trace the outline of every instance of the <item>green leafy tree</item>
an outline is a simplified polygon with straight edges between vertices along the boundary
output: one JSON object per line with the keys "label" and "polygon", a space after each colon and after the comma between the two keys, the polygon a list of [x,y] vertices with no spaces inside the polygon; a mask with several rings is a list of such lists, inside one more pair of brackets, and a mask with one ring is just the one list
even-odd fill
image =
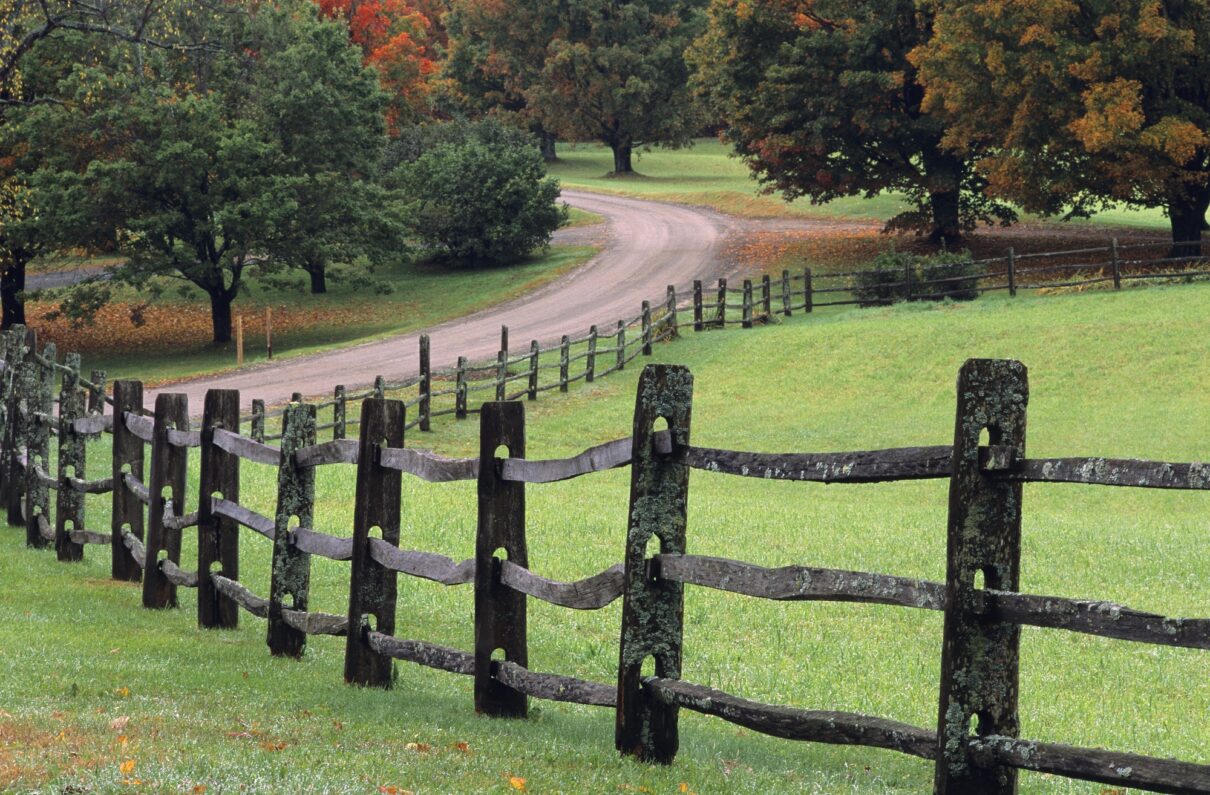
{"label": "green leafy tree", "polygon": [[967,158],[945,147],[946,124],[923,105],[924,88],[907,54],[932,36],[933,13],[914,0],[819,0],[810,3],[781,0],[712,0],[707,30],[689,53],[696,70],[694,85],[709,107],[726,121],[724,134],[770,192],[778,191],[788,200],[804,196],[819,204],[844,196],[874,196],[886,190],[903,192],[915,209],[891,220],[887,228],[909,228],[928,233],[934,241],[953,240],[980,222],[1010,222],[1016,217],[1008,206],[984,199],[984,183]]}
{"label": "green leafy tree", "polygon": [[404,161],[393,171],[388,182],[412,197],[413,233],[446,258],[465,265],[499,265],[514,262],[547,245],[553,233],[567,218],[566,206],[558,204],[559,188],[557,181],[546,176],[544,162],[537,147],[530,145],[517,146],[506,136],[477,135],[472,130],[460,140],[440,141],[413,159]]}
{"label": "green leafy tree", "polygon": [[1069,2],[1025,2],[1021,0],[994,0],[984,3],[936,2],[936,34],[912,53],[928,88],[924,103],[927,110],[946,120],[946,143],[959,152],[977,154],[992,191],[1042,214],[1087,215],[1113,202],[1164,208],[1170,218],[1175,254],[1198,254],[1210,194],[1210,4],[1207,0],[1081,0]]}

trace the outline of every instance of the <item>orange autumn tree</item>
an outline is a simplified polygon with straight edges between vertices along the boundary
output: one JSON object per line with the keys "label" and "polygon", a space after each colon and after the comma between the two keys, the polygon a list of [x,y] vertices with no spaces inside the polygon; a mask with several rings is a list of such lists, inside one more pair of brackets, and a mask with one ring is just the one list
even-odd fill
{"label": "orange autumn tree", "polygon": [[429,100],[438,67],[433,50],[443,36],[439,18],[440,4],[434,0],[317,0],[322,13],[330,18],[343,20],[348,26],[350,39],[363,50],[365,62],[378,70],[382,86],[390,96],[387,112],[388,125],[394,130],[428,115]]}

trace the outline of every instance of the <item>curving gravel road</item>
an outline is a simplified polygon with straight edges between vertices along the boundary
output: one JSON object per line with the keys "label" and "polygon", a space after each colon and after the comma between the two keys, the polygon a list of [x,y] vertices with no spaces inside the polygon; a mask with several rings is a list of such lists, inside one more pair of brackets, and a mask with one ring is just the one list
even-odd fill
{"label": "curving gravel road", "polygon": [[148,405],[157,392],[186,393],[192,410],[200,412],[206,390],[214,388],[239,389],[245,409],[255,397],[271,405],[287,401],[294,391],[309,395],[328,395],[339,382],[351,387],[370,384],[377,374],[396,381],[418,372],[418,336],[429,333],[433,368],[452,367],[460,354],[473,361],[493,358],[498,349],[501,324],[509,327],[511,345],[519,352],[534,338],[544,345],[558,342],[563,334],[580,335],[594,323],[604,327],[638,315],[642,300],[660,301],[668,283],[687,290],[694,278],[706,280],[723,275],[722,244],[727,234],[740,228],[736,220],[709,210],[598,194],[564,191],[563,197],[570,205],[606,217],[605,248],[589,262],[553,283],[504,304],[421,331],[332,351],[248,367],[236,372],[189,380],[148,392]]}

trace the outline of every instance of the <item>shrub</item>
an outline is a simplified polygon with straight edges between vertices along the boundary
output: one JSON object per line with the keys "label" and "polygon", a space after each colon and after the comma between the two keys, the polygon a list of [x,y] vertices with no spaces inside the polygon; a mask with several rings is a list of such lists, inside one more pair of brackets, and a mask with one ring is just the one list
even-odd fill
{"label": "shrub", "polygon": [[978,283],[983,269],[972,262],[969,252],[961,253],[942,253],[927,257],[919,257],[919,279],[921,283],[914,298],[928,300],[972,300],[979,297]]}
{"label": "shrub", "polygon": [[907,299],[908,289],[905,277],[910,267],[915,279],[915,259],[912,254],[897,252],[891,249],[878,255],[872,263],[872,268],[858,272],[853,278],[852,291],[861,306],[871,306],[886,305]]}
{"label": "shrub", "polygon": [[878,255],[870,269],[859,272],[852,278],[852,291],[861,306],[878,306],[906,300],[971,300],[979,296],[978,281],[983,271],[971,261],[969,252],[954,253],[944,252],[932,255],[915,255],[891,249]]}
{"label": "shrub", "polygon": [[399,165],[389,179],[411,198],[413,233],[448,259],[466,265],[510,264],[523,258],[536,248],[546,246],[555,230],[567,219],[567,206],[558,204],[559,184],[546,176],[543,160],[536,146],[518,145],[508,138],[490,143],[473,136],[460,141],[439,143],[412,160]]}

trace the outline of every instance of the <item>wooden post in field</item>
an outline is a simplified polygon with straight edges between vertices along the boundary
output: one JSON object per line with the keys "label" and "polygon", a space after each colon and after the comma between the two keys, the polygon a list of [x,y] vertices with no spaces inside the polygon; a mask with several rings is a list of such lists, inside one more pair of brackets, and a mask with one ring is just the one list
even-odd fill
{"label": "wooden post in field", "polygon": [[344,385],[337,385],[334,390],[333,440],[345,439],[347,432],[347,402],[346,389]]}
{"label": "wooden post in field", "polygon": [[99,370],[93,369],[90,374],[91,388],[88,389],[87,412],[94,415],[103,414],[105,409],[106,386],[107,374],[105,370]]}
{"label": "wooden post in field", "polygon": [[374,631],[387,635],[394,634],[397,591],[396,573],[377,562],[370,554],[371,531],[377,529],[385,543],[398,548],[400,539],[401,473],[381,466],[378,453],[379,446],[402,447],[404,439],[405,409],[399,400],[367,399],[362,404],[355,504],[348,621],[344,670],[345,681],[352,684],[389,688],[393,681],[392,659],[373,650],[369,644],[369,632]]}
{"label": "wooden post in field", "polygon": [[8,506],[13,498],[13,490],[19,491],[19,472],[16,459],[15,425],[19,413],[18,406],[21,399],[17,379],[24,353],[25,326],[16,325],[9,330],[0,334],[0,338],[3,342],[4,370],[0,377],[3,392],[0,396],[0,407],[3,411],[3,419],[0,428],[3,444],[0,454],[0,492],[4,506]]}
{"label": "wooden post in field", "polygon": [[1113,276],[1114,290],[1121,290],[1121,266],[1118,240],[1116,237],[1111,239],[1112,274]]}
{"label": "wooden post in field", "polygon": [[432,390],[430,344],[430,339],[428,335],[421,335],[419,339],[419,370],[420,380],[419,384],[418,423],[419,430],[426,432],[431,431],[431,396]]}
{"label": "wooden post in field", "polygon": [[560,344],[560,367],[559,386],[560,392],[566,393],[568,391],[569,379],[570,357],[570,340],[568,335],[563,335]]}
{"label": "wooden post in field", "polygon": [[771,320],[772,310],[771,277],[767,274],[762,275],[762,289],[763,293],[762,300],[762,305],[763,319],[766,323]]}
{"label": "wooden post in field", "polygon": [[703,321],[703,288],[701,280],[694,280],[693,285],[693,306],[694,332],[702,331],[704,326]]}
{"label": "wooden post in field", "polygon": [[33,402],[31,395],[36,383],[36,332],[31,328],[19,327],[13,331],[21,340],[13,346],[14,365],[12,401],[10,411],[9,445],[7,445],[8,475],[6,479],[7,521],[10,526],[24,526],[24,504],[26,469],[20,465],[18,456],[21,449],[25,447],[27,465],[29,460],[28,451],[29,436],[32,420],[28,413]]}
{"label": "wooden post in field", "polygon": [[237,367],[243,366],[244,362],[244,343],[242,315],[237,315],[235,319],[236,353],[236,361]]}
{"label": "wooden post in field", "polygon": [[990,477],[980,468],[980,433],[987,428],[990,446],[1008,447],[1015,461],[1024,459],[1028,387],[1026,367],[1012,360],[968,360],[960,370],[949,506],[947,565],[935,784],[937,795],[1016,795],[1016,770],[1007,766],[979,766],[971,756],[968,740],[992,735],[1015,739],[1019,733],[1017,706],[1020,626],[982,612],[981,588],[1015,592],[1019,589],[1022,485]]}
{"label": "wooden post in field", "polygon": [[749,329],[753,327],[753,298],[752,283],[750,279],[745,279],[743,283],[742,304],[742,328]]}
{"label": "wooden post in field", "polygon": [[373,394],[378,399],[385,399],[386,383],[385,377],[381,375],[376,375],[373,384]]}
{"label": "wooden post in field", "polygon": [[282,615],[283,609],[307,611],[310,571],[310,554],[297,548],[290,537],[293,527],[312,528],[313,517],[315,469],[311,467],[297,467],[294,454],[300,449],[316,443],[316,406],[293,402],[288,405],[284,414],[277,488],[277,506],[274,523],[273,556],[269,603],[267,642],[271,655],[301,658],[306,646],[306,633],[287,624]]}
{"label": "wooden post in field", "polygon": [[127,427],[125,415],[141,416],[143,409],[143,386],[140,381],[119,380],[114,383],[113,401],[112,458],[111,475],[113,479],[111,511],[111,575],[114,580],[138,582],[142,579],[142,569],[125,544],[123,530],[128,531],[140,541],[144,541],[144,504],[125,484],[123,475],[128,474],[145,484],[144,471],[145,452],[144,442]]}
{"label": "wooden post in field", "polygon": [[641,321],[641,334],[642,354],[648,356],[652,355],[652,319],[650,302],[645,300],[642,302]]}
{"label": "wooden post in field", "polygon": [[623,320],[619,319],[617,326],[617,332],[615,345],[616,353],[616,362],[615,369],[619,371],[624,370],[626,356],[625,347],[626,326]]}
{"label": "wooden post in field", "polygon": [[726,278],[720,278],[718,282],[716,306],[716,321],[719,328],[725,328],[726,321],[727,283]]}
{"label": "wooden post in field", "polygon": [[[46,534],[51,528],[49,488],[40,476],[39,469],[46,470],[50,465],[50,423],[54,408],[54,389],[55,373],[53,368],[42,364],[36,357],[29,361],[28,381],[26,389],[28,418],[26,440],[28,466],[25,475],[25,522],[27,547],[42,548],[48,546],[53,538],[48,538]],[[55,343],[46,343],[42,351],[44,361],[53,362],[56,357]]]}
{"label": "wooden post in field", "polygon": [[649,541],[658,537],[660,554],[685,554],[689,467],[674,456],[656,453],[654,424],[659,417],[667,421],[674,451],[689,445],[693,377],[686,367],[648,364],[640,377],[633,421],[630,509],[624,563],[625,568],[616,716],[615,744],[618,751],[645,761],[670,763],[678,750],[677,707],[661,703],[642,685],[644,662],[653,658],[655,677],[680,679],[683,631],[683,584],[651,578]]}
{"label": "wooden post in field", "polygon": [[272,311],[271,307],[266,307],[266,341],[267,359],[271,361],[273,357],[272,334]]}
{"label": "wooden post in field", "polygon": [[509,345],[507,326],[501,325],[501,338],[500,347],[498,351],[497,362],[495,388],[495,399],[502,402],[505,398],[506,380],[508,369]]}
{"label": "wooden post in field", "polygon": [[1008,248],[1008,263],[1007,268],[1008,288],[1010,297],[1015,297],[1017,293],[1016,270],[1016,256],[1014,247]]}
{"label": "wooden post in field", "polygon": [[598,333],[596,325],[592,325],[589,332],[589,336],[587,344],[586,367],[586,372],[585,379],[587,383],[593,383],[595,376],[595,364]]}
{"label": "wooden post in field", "polygon": [[529,367],[527,389],[527,400],[536,400],[538,392],[540,347],[537,340],[532,340],[530,348]]}
{"label": "wooden post in field", "polygon": [[674,285],[668,285],[666,289],[666,318],[665,323],[671,330],[671,338],[679,337],[679,325],[676,289]]}
{"label": "wooden post in field", "polygon": [[78,561],[84,558],[84,545],[71,539],[71,531],[85,531],[85,495],[70,486],[69,478],[86,479],[86,437],[75,430],[74,421],[85,415],[85,396],[80,386],[80,357],[78,353],[70,353],[65,356],[67,372],[63,375],[59,398],[58,437],[58,488],[56,496],[55,537],[56,556],[59,561]]}
{"label": "wooden post in field", "polygon": [[498,717],[525,717],[527,713],[527,696],[497,682],[492,675],[493,655],[500,651],[503,660],[528,668],[526,625],[526,596],[500,583],[501,560],[495,554],[503,549],[506,560],[528,569],[525,533],[525,483],[501,480],[498,467],[491,465],[500,447],[506,447],[508,458],[525,458],[525,423],[523,404],[512,402],[484,403],[480,417],[480,463],[478,481],[478,508],[474,608],[474,637],[475,671],[474,696],[476,712]]}
{"label": "wooden post in field", "polygon": [[465,356],[459,356],[457,360],[456,371],[455,414],[455,418],[459,420],[465,419],[468,413],[467,408],[467,380],[466,376],[467,360]]}
{"label": "wooden post in field", "polygon": [[790,274],[788,270],[782,270],[781,286],[782,310],[783,315],[788,317],[792,315],[792,294]]}
{"label": "wooden post in field", "polygon": [[238,456],[215,445],[213,439],[215,430],[219,428],[238,435],[240,418],[240,395],[238,390],[208,390],[205,397],[202,425],[200,431],[200,468],[198,506],[198,623],[201,628],[238,628],[239,605],[218,591],[211,576],[216,573],[233,581],[239,581],[239,524],[232,519],[213,513],[211,500],[213,496],[238,503],[240,491],[240,460]]}
{"label": "wooden post in field", "polygon": [[168,429],[188,431],[189,419],[187,400],[185,394],[157,394],[154,418],[147,530],[142,598],[144,607],[154,609],[178,606],[176,585],[169,581],[159,567],[160,553],[164,552],[167,559],[179,565],[181,548],[181,530],[165,527],[164,517],[167,501],[171,499],[173,515],[182,516],[185,512],[185,494],[188,458],[188,449],[170,444],[168,440]]}
{"label": "wooden post in field", "polygon": [[263,443],[265,439],[265,402],[261,399],[253,399],[251,402],[251,422],[250,435],[253,440],[258,442]]}
{"label": "wooden post in field", "polygon": [[810,314],[813,310],[813,292],[812,273],[811,268],[807,267],[804,270],[804,298],[805,312]]}

